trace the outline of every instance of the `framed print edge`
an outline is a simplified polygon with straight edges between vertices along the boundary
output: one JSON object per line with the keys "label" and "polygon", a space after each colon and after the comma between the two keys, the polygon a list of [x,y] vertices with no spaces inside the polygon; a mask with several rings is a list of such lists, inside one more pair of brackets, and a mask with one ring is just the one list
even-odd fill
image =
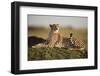
{"label": "framed print edge", "polygon": [[95,35],[94,39],[95,43],[94,48],[95,46],[95,54],[94,52],[95,56],[95,68],[98,69],[98,7],[97,7],[93,10],[95,10],[95,20],[94,18],[95,24],[94,23],[95,27],[94,30],[95,28]]}
{"label": "framed print edge", "polygon": [[[97,24],[97,7],[95,6],[88,6],[72,5],[68,5],[56,4],[40,3],[23,2],[22,2],[12,2],[11,5],[11,73],[16,74],[22,74],[33,73],[37,73],[52,72],[67,71],[82,70],[83,70],[97,69],[98,64],[97,63],[97,27],[98,29]],[[94,36],[95,34],[94,40],[95,44],[94,45],[94,51],[95,49],[94,56],[94,66],[90,66],[74,67],[68,67],[56,68],[40,69],[32,69],[28,70],[30,69],[24,70],[20,70],[20,51],[19,53],[20,49],[19,50],[20,46],[20,17],[19,19],[20,15],[19,12],[20,12],[19,8],[21,7],[19,6],[30,6],[39,7],[43,7],[58,8],[63,8],[67,9],[65,8],[71,9],[69,8],[74,9],[83,9],[88,10],[92,10],[96,11],[94,13],[95,18],[94,16],[94,28],[95,26],[94,31]]]}
{"label": "framed print edge", "polygon": [[19,72],[19,45],[20,47],[19,42],[19,30],[20,32],[19,27],[19,6],[16,5],[16,2],[12,2],[11,5],[11,73],[16,74],[20,73]]}

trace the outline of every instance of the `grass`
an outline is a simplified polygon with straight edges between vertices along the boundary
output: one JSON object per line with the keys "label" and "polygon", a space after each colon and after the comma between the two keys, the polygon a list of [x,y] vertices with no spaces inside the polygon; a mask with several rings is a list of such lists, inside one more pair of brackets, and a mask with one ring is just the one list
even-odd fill
{"label": "grass", "polygon": [[29,48],[28,51],[28,59],[29,61],[36,60],[50,60],[63,59],[74,59],[87,58],[87,54],[85,50],[71,50],[63,48],[58,49],[60,48]]}
{"label": "grass", "polygon": [[[28,59],[29,61],[36,60],[48,60],[63,59],[76,59],[87,58],[88,56],[87,52],[88,54],[88,51],[86,50],[76,50],[74,49],[72,50],[64,48],[33,48],[29,47],[28,50]],[[74,28],[69,29],[71,28],[60,28],[60,32],[63,37],[69,37],[69,34],[72,33],[73,33],[73,37],[80,39],[84,42],[87,47],[87,41],[88,43],[87,39],[88,35],[87,37],[88,33],[87,35],[87,29],[85,28],[76,28],[78,29]],[[28,37],[34,36],[37,37],[45,39],[48,37],[48,34],[50,30],[49,28],[37,28],[31,29],[33,28],[30,29],[29,27],[28,32]]]}

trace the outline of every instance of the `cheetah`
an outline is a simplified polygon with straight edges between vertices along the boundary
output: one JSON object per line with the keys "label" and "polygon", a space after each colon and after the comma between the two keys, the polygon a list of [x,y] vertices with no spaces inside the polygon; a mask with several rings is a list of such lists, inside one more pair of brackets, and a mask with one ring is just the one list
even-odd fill
{"label": "cheetah", "polygon": [[64,38],[63,43],[64,43],[64,47],[67,48],[80,49],[81,50],[85,49],[85,45],[83,41],[80,39],[75,38],[73,37],[73,33],[70,33],[70,34],[69,38]]}
{"label": "cheetah", "polygon": [[59,24],[51,24],[49,25],[51,29],[48,35],[47,42],[46,42],[49,48],[50,47],[61,47],[62,45],[62,37],[59,31]]}

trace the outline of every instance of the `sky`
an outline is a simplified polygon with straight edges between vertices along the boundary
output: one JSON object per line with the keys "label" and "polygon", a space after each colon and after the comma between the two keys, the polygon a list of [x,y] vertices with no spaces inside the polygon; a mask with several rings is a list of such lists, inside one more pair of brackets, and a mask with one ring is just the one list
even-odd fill
{"label": "sky", "polygon": [[51,15],[53,16],[47,15],[35,15],[29,14],[28,17],[28,26],[34,26],[32,27],[37,26],[49,27],[47,26],[50,24],[59,24],[63,27],[71,26],[72,27],[77,27],[75,28],[79,27],[83,27],[81,28],[85,27],[86,28],[88,24],[88,18],[87,17],[73,16],[55,16]]}

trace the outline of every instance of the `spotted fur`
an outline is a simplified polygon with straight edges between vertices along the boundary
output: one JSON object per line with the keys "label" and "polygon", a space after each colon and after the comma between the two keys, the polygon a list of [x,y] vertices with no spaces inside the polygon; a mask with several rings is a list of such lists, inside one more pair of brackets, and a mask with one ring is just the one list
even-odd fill
{"label": "spotted fur", "polygon": [[65,48],[74,48],[85,49],[85,45],[83,41],[81,39],[72,37],[72,33],[71,33],[69,38],[67,38],[67,37],[63,39],[63,43]]}

